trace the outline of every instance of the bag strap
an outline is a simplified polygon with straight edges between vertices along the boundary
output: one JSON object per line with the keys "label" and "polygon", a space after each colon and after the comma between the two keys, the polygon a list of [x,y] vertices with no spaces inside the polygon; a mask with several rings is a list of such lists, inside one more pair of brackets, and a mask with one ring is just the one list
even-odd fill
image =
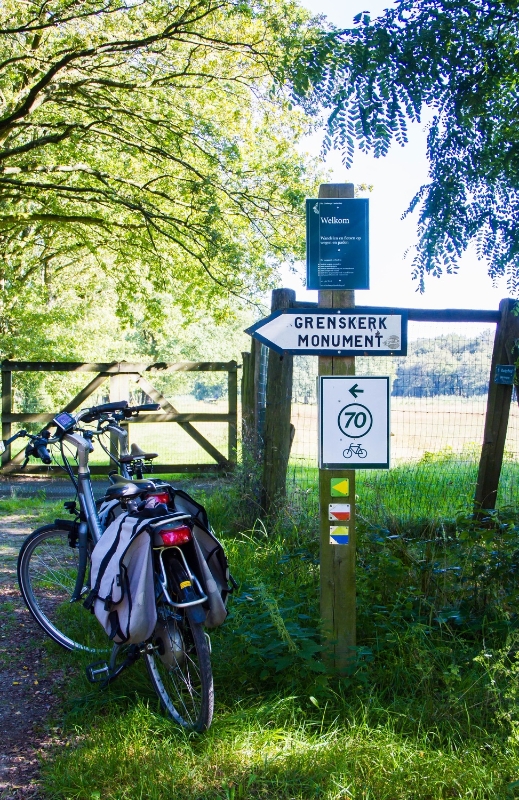
{"label": "bag strap", "polygon": [[[85,608],[90,609],[98,594],[101,582],[106,568],[114,554],[117,550],[121,536],[122,527],[129,517],[127,513],[121,521],[115,538],[113,543],[105,555],[99,567],[95,586],[94,586],[83,604]],[[131,530],[128,543],[124,550],[120,555],[119,561],[122,561],[129,548],[137,536],[146,526],[146,521],[138,519]],[[112,602],[109,597],[105,600]]]}
{"label": "bag strap", "polygon": [[124,515],[119,523],[117,533],[112,544],[105,554],[99,566],[96,581],[89,594],[83,604],[83,607],[90,610],[99,590],[101,581],[107,566],[117,549],[119,542],[123,525],[126,519]]}

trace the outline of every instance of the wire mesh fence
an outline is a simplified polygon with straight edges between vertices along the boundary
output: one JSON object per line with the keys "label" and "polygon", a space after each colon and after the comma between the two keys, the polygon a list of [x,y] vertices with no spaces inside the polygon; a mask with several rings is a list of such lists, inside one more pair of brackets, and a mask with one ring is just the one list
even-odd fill
{"label": "wire mesh fence", "polygon": [[[478,323],[434,323],[410,322],[408,355],[404,357],[356,357],[356,375],[389,375],[391,379],[391,470],[357,470],[358,509],[371,522],[383,524],[389,520],[432,519],[451,515],[458,510],[469,509],[472,504],[483,437],[489,377],[495,329]],[[294,494],[317,495],[317,405],[316,396],[317,358],[298,356],[294,358],[292,419],[295,429],[289,472],[290,486]],[[497,505],[514,504],[517,498],[519,446],[519,407],[514,393],[511,409]]]}
{"label": "wire mesh fence", "polygon": [[260,440],[263,436],[265,420],[266,399],[267,385],[268,347],[261,343],[259,351],[259,357],[258,374],[256,399],[257,405],[257,414],[258,426],[257,430]]}

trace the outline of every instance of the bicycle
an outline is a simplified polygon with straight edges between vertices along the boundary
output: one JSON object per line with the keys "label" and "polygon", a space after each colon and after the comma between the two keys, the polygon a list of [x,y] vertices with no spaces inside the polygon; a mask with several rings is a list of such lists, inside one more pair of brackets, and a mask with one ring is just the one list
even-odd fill
{"label": "bicycle", "polygon": [[[137,645],[113,645],[109,660],[93,662],[87,669],[87,676],[91,682],[107,685],[142,656],[154,689],[165,712],[186,729],[201,731],[208,729],[212,719],[214,700],[209,637],[202,625],[208,599],[191,555],[180,540],[162,535],[183,529],[185,541],[191,540],[201,523],[188,514],[171,510],[174,488],[165,482],[133,477],[136,472],[142,472],[143,456],[157,455],[126,451],[124,431],[118,423],[144,410],[155,410],[156,404],[130,408],[125,400],[85,409],[74,416],[63,411],[52,420],[57,432],[51,437],[47,428],[36,436],[21,430],[3,445],[23,436],[31,439],[24,455],[40,458],[46,465],[51,463],[50,446],[59,445],[63,465],[76,490],[79,507],[74,499],[63,504],[74,519],[56,521],[33,532],[22,545],[18,560],[18,580],[23,597],[34,619],[53,640],[66,649],[102,654],[107,651],[106,637],[95,617],[84,610],[80,601],[90,592],[89,565],[92,550],[103,534],[88,467],[89,454],[93,449],[93,438],[100,440],[103,433],[116,433],[122,446],[119,458],[109,455],[127,475],[113,475],[104,500],[116,500],[124,510],[133,511],[151,498],[163,501],[170,530],[159,531],[160,540],[153,543],[153,561],[156,578],[157,625],[150,639]],[[74,474],[65,448],[68,444],[77,450],[77,475]],[[180,586],[186,578],[192,585],[191,595],[186,599]],[[97,430],[85,429],[83,425],[97,421]]]}
{"label": "bicycle", "polygon": [[367,449],[362,448],[360,444],[356,444],[350,443],[349,447],[343,451],[343,457],[348,458],[352,457],[354,455],[358,456],[359,458],[363,458],[367,457]]}

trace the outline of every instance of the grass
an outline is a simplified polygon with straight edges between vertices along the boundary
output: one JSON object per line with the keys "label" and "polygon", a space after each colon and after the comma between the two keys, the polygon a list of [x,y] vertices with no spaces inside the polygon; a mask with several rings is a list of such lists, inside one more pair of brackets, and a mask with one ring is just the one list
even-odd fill
{"label": "grass", "polygon": [[[149,424],[143,423],[129,425],[129,442],[135,442],[147,452],[157,452],[159,456],[156,462],[164,464],[211,464],[216,462],[178,425],[170,422]],[[223,454],[227,456],[228,442],[228,424],[220,422],[196,422],[196,429]],[[186,410],[203,413],[217,413],[224,414],[228,412],[228,406],[226,400],[215,403],[198,402],[194,400]],[[96,446],[90,460],[92,464],[101,464],[108,463],[108,458],[99,446]]]}
{"label": "grass", "polygon": [[[30,516],[31,520],[39,524],[52,521],[58,516],[63,516],[63,501],[59,500],[50,502],[46,499],[46,494],[44,490],[37,490],[32,497],[23,497],[17,496],[15,489],[10,497],[0,498],[0,515],[24,514]],[[73,490],[71,486],[71,498],[73,494]]]}
{"label": "grass", "polygon": [[[67,732],[71,747],[61,748],[43,763],[45,795],[53,800],[170,800],[306,799],[341,800],[438,800],[460,798],[508,800],[519,795],[519,637],[517,631],[519,517],[511,507],[479,523],[457,510],[463,505],[459,485],[445,481],[446,463],[422,465],[424,485],[417,483],[417,470],[403,469],[363,476],[357,485],[362,513],[358,533],[358,658],[345,675],[323,670],[323,654],[318,633],[318,554],[315,494],[299,489],[279,519],[258,523],[244,484],[224,483],[203,498],[216,529],[222,534],[239,590],[231,601],[228,622],[212,634],[216,697],[215,721],[204,736],[188,736],[161,715],[141,662],[105,691],[90,686],[84,677],[85,656],[61,652],[49,642],[49,653],[69,674],[60,726]],[[405,506],[402,499],[415,493],[414,507]],[[431,494],[423,491],[427,479]]]}
{"label": "grass", "polygon": [[[447,450],[433,458],[425,458],[415,463],[398,465],[389,470],[356,471],[357,512],[371,524],[386,525],[394,529],[402,525],[426,524],[432,520],[452,519],[458,511],[469,512],[472,508],[478,465],[475,460],[459,460],[455,454]],[[288,478],[295,494],[303,495],[305,504],[307,496],[314,497],[317,504],[318,471],[316,467],[294,464]],[[505,459],[502,468],[497,507],[513,504],[517,499],[517,488],[519,484],[519,463]]]}
{"label": "grass", "polygon": [[175,729],[140,700],[120,715],[110,714],[102,719],[87,742],[66,756],[59,756],[53,767],[52,797],[83,798],[147,798],[157,800],[174,797],[188,800],[227,800],[241,798],[275,798],[291,800],[354,798],[376,800],[447,798],[504,798],[517,770],[517,747],[488,745],[482,753],[482,741],[462,742],[454,739],[439,746],[433,735],[423,729],[412,736],[402,734],[392,718],[374,726],[365,712],[352,712],[340,698],[331,709],[309,709],[306,697],[271,698],[260,701],[256,699],[227,710],[220,707],[216,723],[204,737],[195,741]]}

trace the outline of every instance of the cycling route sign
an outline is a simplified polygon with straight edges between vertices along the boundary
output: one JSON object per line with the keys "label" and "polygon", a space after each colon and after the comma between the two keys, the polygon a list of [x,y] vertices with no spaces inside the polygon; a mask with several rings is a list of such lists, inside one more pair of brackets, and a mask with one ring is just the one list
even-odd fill
{"label": "cycling route sign", "polygon": [[377,307],[356,307],[351,309],[317,308],[296,307],[277,310],[244,331],[280,354],[335,356],[368,355],[394,356],[407,354],[407,310]]}
{"label": "cycling route sign", "polygon": [[321,469],[390,469],[389,439],[390,379],[386,376],[319,376],[319,465]]}

